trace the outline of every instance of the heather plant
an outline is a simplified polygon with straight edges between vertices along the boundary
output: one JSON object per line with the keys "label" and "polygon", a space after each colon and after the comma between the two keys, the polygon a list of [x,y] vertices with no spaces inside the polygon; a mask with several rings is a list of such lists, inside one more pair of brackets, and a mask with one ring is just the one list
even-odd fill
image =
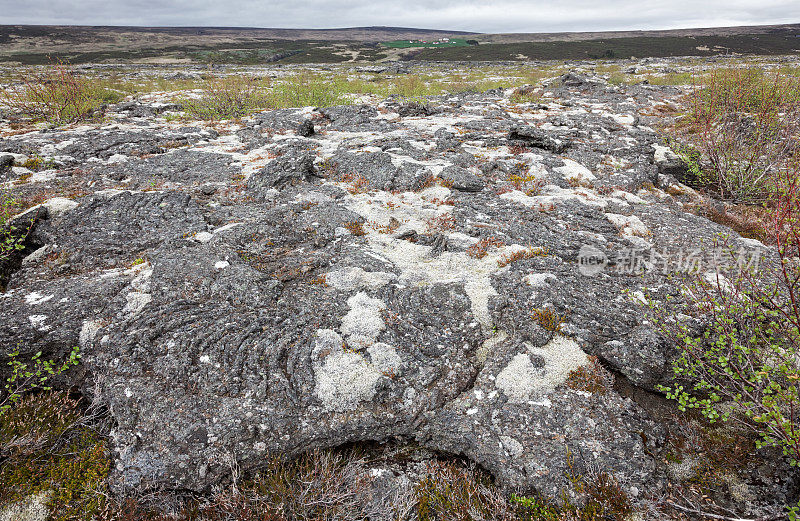
{"label": "heather plant", "polygon": [[120,92],[104,88],[98,84],[76,74],[72,68],[63,63],[54,63],[38,71],[28,69],[17,78],[19,85],[10,87],[0,92],[0,102],[8,108],[12,114],[38,122],[43,121],[55,126],[81,121],[96,119],[103,115],[106,104],[120,101],[124,95]]}

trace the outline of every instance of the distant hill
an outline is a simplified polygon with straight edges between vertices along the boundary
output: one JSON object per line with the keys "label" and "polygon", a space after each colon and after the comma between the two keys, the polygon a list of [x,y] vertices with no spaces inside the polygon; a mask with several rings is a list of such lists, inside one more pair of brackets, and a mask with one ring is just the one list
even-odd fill
{"label": "distant hill", "polygon": [[[332,29],[233,28],[227,27],[112,27],[0,25],[0,62],[38,64],[57,59],[77,63],[97,62],[160,63],[235,63],[239,64],[364,62],[410,60],[488,61],[511,60],[583,59],[731,54],[794,54],[800,52],[800,24],[645,31],[551,33],[486,34],[442,30],[390,27],[363,27]],[[466,46],[413,45],[416,41],[427,42],[453,37],[471,43]]]}
{"label": "distant hill", "polygon": [[759,26],[743,26],[656,30],[611,31],[595,32],[524,33],[510,33],[482,34],[479,39],[484,42],[497,43],[540,42],[565,41],[580,41],[604,39],[645,37],[706,37],[744,35],[754,35],[789,33],[800,34],[800,24],[767,25]]}

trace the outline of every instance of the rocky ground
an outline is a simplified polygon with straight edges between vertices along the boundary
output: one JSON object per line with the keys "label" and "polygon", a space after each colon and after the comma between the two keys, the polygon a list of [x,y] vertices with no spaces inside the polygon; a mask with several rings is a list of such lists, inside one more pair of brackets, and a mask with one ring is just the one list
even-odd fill
{"label": "rocky ground", "polygon": [[[714,272],[709,253],[722,235],[747,259],[771,256],[765,246],[685,210],[698,196],[679,180],[683,172],[656,129],[682,96],[682,88],[647,85],[615,86],[600,77],[570,73],[550,80],[530,102],[514,100],[510,89],[442,96],[420,103],[391,98],[329,108],[282,109],[215,124],[174,119],[177,107],[151,96],[114,105],[106,122],[53,130],[16,130],[4,122],[0,153],[9,155],[0,180],[19,197],[40,203],[14,221],[32,227],[24,252],[2,265],[0,344],[57,359],[79,345],[84,362],[69,380],[107,404],[114,422],[112,488],[121,493],[152,484],[200,493],[229,478],[232,458],[245,473],[273,452],[289,455],[365,442],[415,447],[476,462],[504,488],[556,497],[570,490],[570,476],[600,468],[612,475],[636,505],[663,499],[674,484],[695,479],[709,470],[690,446],[678,455],[675,408],[654,391],[671,378],[670,349],[648,315],[648,299],[657,307],[681,295],[680,272]],[[745,467],[724,476],[720,501],[746,516],[766,515],[797,499],[797,481],[787,464],[768,451],[753,451]],[[389,483],[406,479],[402,465],[386,461],[374,474]]]}

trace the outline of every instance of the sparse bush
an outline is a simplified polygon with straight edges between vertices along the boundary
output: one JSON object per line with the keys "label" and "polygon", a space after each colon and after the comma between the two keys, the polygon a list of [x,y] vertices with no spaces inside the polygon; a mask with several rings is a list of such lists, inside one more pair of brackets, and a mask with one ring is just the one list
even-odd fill
{"label": "sparse bush", "polygon": [[38,72],[27,70],[19,79],[20,86],[7,88],[0,93],[0,101],[9,108],[12,113],[20,117],[29,118],[35,121],[45,121],[52,125],[60,125],[99,118],[103,115],[106,104],[118,102],[123,98],[123,94],[117,91],[106,89],[76,74],[67,64],[55,63]]}
{"label": "sparse bush", "polygon": [[654,313],[663,333],[674,341],[679,353],[672,369],[679,381],[663,389],[668,397],[677,401],[681,410],[696,409],[712,422],[732,420],[757,435],[759,446],[779,446],[794,466],[800,462],[800,320],[800,295],[797,288],[800,281],[800,221],[800,192],[797,175],[785,175],[775,214],[773,231],[780,264],[755,274],[745,270],[730,280],[721,275],[715,280],[696,280],[688,286],[688,301],[680,310],[701,325],[701,330],[692,324]]}
{"label": "sparse bush", "polygon": [[389,92],[403,98],[423,100],[425,96],[441,94],[443,89],[441,85],[431,82],[427,82],[421,76],[414,74],[410,74],[394,78],[390,83],[390,87]]}
{"label": "sparse bush", "polygon": [[207,120],[229,119],[246,116],[251,113],[269,107],[269,97],[262,82],[236,75],[221,77],[217,77],[207,80],[201,97],[196,99],[182,97],[179,102],[187,113],[194,117]]}
{"label": "sparse bush", "polygon": [[316,74],[302,73],[274,82],[264,79],[251,79],[236,75],[207,79],[202,95],[198,98],[183,97],[178,100],[188,114],[201,119],[212,120],[239,118],[258,111],[278,108],[321,107],[349,104],[351,100],[347,95],[347,83],[340,78],[328,79]]}
{"label": "sparse bush", "polygon": [[339,78],[327,79],[315,74],[305,73],[292,76],[274,85],[269,98],[270,106],[274,108],[291,108],[311,106],[316,107],[328,107],[338,105],[351,104],[350,98],[346,94],[347,90],[346,84]]}
{"label": "sparse bush", "polygon": [[700,152],[699,163],[689,156],[690,164],[695,164],[702,181],[722,196],[746,202],[756,202],[770,199],[776,192],[776,179],[800,150],[797,135],[800,130],[800,79],[778,74],[768,75],[762,69],[717,69],[703,77],[691,96],[686,121],[689,142]]}

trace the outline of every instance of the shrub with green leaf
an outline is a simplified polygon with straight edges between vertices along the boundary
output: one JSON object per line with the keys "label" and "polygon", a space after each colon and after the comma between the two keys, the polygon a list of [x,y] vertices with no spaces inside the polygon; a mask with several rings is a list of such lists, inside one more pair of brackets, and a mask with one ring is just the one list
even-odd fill
{"label": "shrub with green leaf", "polygon": [[50,383],[54,377],[60,375],[79,363],[80,357],[79,349],[76,345],[71,351],[65,361],[61,363],[56,361],[43,359],[41,351],[34,354],[28,362],[20,361],[20,353],[18,349],[6,354],[8,358],[9,373],[0,392],[0,417],[25,394],[35,390],[51,391]]}
{"label": "shrub with green leaf", "polygon": [[348,90],[347,85],[342,79],[335,77],[328,79],[316,74],[308,73],[303,73],[290,76],[274,84],[270,97],[270,107],[275,108],[294,108],[310,106],[317,107],[327,107],[352,103],[346,94]]}
{"label": "shrub with green leaf", "polygon": [[267,79],[254,79],[235,75],[211,78],[206,83],[201,95],[195,98],[183,97],[178,100],[188,115],[205,120],[215,120],[241,118],[257,111],[281,108],[296,108],[309,106],[324,107],[351,103],[346,93],[346,83],[338,78],[327,79],[311,73],[302,73],[272,82]]}
{"label": "shrub with green leaf", "polygon": [[[758,446],[778,446],[794,466],[800,463],[800,320],[800,221],[800,192],[797,175],[786,175],[783,180],[773,224],[773,231],[779,256],[777,265],[755,273],[745,269],[728,279],[719,274],[716,280],[699,279],[687,287],[687,302],[678,309],[680,313],[667,318],[660,310],[654,310],[660,329],[677,345],[678,355],[673,367],[677,383],[662,388],[668,397],[677,401],[681,410],[697,409],[710,421],[734,421],[758,435]],[[680,319],[681,314],[693,320]]]}
{"label": "shrub with green leaf", "polygon": [[21,204],[13,196],[9,191],[0,190],[0,290],[2,290],[7,280],[9,270],[8,265],[12,264],[15,256],[25,248],[25,240],[29,234],[32,223],[26,224],[18,222],[14,224],[10,223],[21,208]]}
{"label": "shrub with green leaf", "polygon": [[179,102],[188,114],[199,119],[211,120],[230,119],[241,117],[270,106],[267,90],[268,83],[237,75],[225,76],[208,79],[199,98],[181,98]]}

